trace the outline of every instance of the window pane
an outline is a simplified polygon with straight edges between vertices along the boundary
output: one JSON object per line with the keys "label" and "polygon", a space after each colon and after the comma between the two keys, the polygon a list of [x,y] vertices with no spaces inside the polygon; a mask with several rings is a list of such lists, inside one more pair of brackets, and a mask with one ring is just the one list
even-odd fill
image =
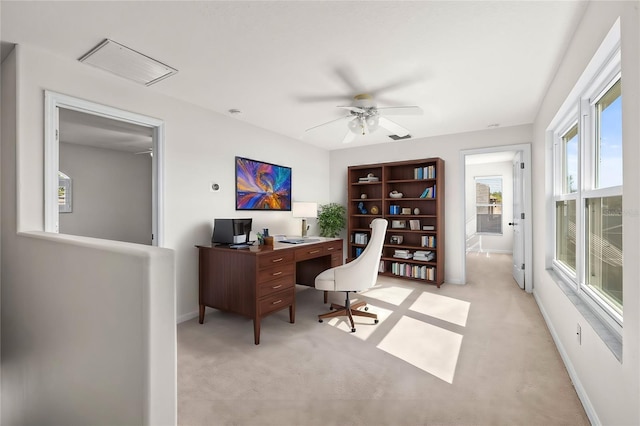
{"label": "window pane", "polygon": [[502,234],[502,177],[483,177],[481,178],[475,178],[476,182],[476,214],[477,232],[482,233]]}
{"label": "window pane", "polygon": [[596,188],[602,188],[622,185],[622,136],[621,83],[619,79],[596,103],[596,126],[597,130],[596,151]]}
{"label": "window pane", "polygon": [[562,136],[563,156],[563,192],[564,194],[577,192],[578,176],[578,127],[576,123],[567,133]]}
{"label": "window pane", "polygon": [[560,201],[556,202],[556,260],[562,263],[575,274],[576,270],[576,200],[569,200],[565,201]]}
{"label": "window pane", "polygon": [[586,284],[593,290],[607,303],[622,315],[623,298],[622,289],[622,274],[623,270],[622,257],[622,196],[612,196],[614,197],[593,198],[587,199],[586,245],[588,252],[586,258],[587,262],[586,269]]}

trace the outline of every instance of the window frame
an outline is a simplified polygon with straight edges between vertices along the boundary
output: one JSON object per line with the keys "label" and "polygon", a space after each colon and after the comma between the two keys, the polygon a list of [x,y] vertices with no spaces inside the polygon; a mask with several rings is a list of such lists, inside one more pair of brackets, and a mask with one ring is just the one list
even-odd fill
{"label": "window frame", "polygon": [[[557,274],[597,315],[604,323],[620,337],[622,333],[624,303],[621,313],[610,303],[590,288],[586,278],[587,257],[590,253],[589,248],[585,247],[588,222],[586,217],[588,200],[607,197],[623,196],[623,184],[617,186],[598,188],[598,156],[597,103],[618,81],[622,82],[621,69],[621,52],[619,43],[617,43],[590,81],[563,112],[557,125],[551,128],[553,141],[552,156],[552,228],[551,233],[554,244],[551,248],[551,267]],[[558,259],[556,203],[575,199],[576,205],[576,269],[575,273]],[[562,138],[578,124],[578,178],[577,191],[572,193],[564,190],[566,155]]]}
{"label": "window frame", "polygon": [[[500,232],[478,231],[476,226],[476,234],[480,235],[493,236],[504,236],[504,205],[502,201],[500,204],[477,204],[477,188],[478,180],[487,179],[500,179],[501,194],[504,192],[503,181],[503,175],[489,175],[487,176],[474,176],[474,183],[476,184],[474,189],[476,197],[475,207],[475,211],[476,223],[478,223],[478,207],[489,207],[500,206]],[[491,191],[489,191],[489,195],[491,195]]]}

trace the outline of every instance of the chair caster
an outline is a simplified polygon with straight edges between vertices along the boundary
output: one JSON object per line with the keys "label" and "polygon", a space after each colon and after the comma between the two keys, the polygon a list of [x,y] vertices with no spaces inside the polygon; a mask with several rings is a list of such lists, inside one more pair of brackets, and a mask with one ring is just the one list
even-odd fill
{"label": "chair caster", "polygon": [[351,332],[355,332],[356,330],[357,329],[353,328],[352,327]]}
{"label": "chair caster", "polygon": [[374,324],[378,324],[379,320],[377,319],[375,319],[374,322]]}
{"label": "chair caster", "polygon": [[323,320],[321,319],[318,320],[319,323],[323,323]]}
{"label": "chair caster", "polygon": [[369,309],[368,306],[365,306],[364,309],[366,311],[370,310]]}

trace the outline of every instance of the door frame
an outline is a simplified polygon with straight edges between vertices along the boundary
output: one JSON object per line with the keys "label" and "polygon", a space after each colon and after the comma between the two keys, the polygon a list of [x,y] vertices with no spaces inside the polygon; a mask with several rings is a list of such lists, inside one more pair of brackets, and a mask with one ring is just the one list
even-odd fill
{"label": "door frame", "polygon": [[45,232],[59,233],[59,215],[57,197],[59,161],[59,142],[58,138],[59,120],[58,108],[62,108],[147,127],[152,129],[152,233],[152,245],[162,247],[164,243],[164,139],[164,122],[159,119],[123,110],[51,91],[45,90],[44,115],[45,122],[44,181],[44,228]]}
{"label": "door frame", "polygon": [[505,151],[521,151],[525,166],[524,171],[524,191],[523,198],[525,218],[523,221],[524,235],[525,288],[525,291],[529,293],[533,292],[533,284],[532,273],[533,269],[532,258],[532,213],[531,156],[531,144],[516,144],[514,145],[508,145],[474,149],[464,150],[460,150],[460,168],[461,184],[464,189],[461,193],[460,197],[462,208],[462,213],[460,217],[461,240],[462,264],[461,281],[466,284],[466,232],[464,232],[466,224],[466,156],[471,155],[493,153]]}

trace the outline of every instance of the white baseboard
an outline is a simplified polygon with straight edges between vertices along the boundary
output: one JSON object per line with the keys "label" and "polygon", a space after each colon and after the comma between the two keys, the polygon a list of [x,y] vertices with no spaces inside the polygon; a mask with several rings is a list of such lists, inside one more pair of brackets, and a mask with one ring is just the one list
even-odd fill
{"label": "white baseboard", "polygon": [[177,324],[179,324],[181,323],[192,319],[198,317],[199,314],[198,311],[194,311],[189,313],[181,315],[177,317]]}
{"label": "white baseboard", "polygon": [[465,251],[468,253],[480,253],[501,254],[512,254],[512,251],[510,250],[489,249],[476,250],[471,248],[470,248],[469,248]]}
{"label": "white baseboard", "polygon": [[546,311],[538,298],[534,289],[533,295],[553,339],[564,363],[579,398],[592,425],[602,425],[592,404],[581,382],[565,349],[561,342],[549,317]]}

